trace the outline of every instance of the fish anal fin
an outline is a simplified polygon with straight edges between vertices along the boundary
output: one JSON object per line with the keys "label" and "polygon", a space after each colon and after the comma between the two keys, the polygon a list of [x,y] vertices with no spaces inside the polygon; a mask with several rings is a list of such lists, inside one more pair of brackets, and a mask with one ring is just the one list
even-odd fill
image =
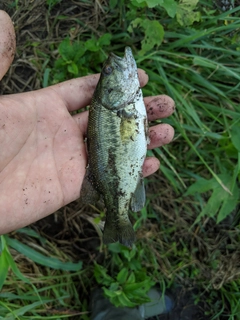
{"label": "fish anal fin", "polygon": [[137,212],[141,210],[144,207],[146,198],[145,192],[144,179],[142,178],[140,178],[137,186],[135,191],[132,196],[131,201],[131,209],[133,212]]}

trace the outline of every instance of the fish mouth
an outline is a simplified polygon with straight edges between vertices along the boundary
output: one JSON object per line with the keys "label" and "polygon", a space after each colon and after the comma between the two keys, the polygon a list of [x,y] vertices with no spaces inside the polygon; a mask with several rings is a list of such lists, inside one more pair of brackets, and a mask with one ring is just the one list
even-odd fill
{"label": "fish mouth", "polygon": [[120,57],[114,54],[115,53],[110,53],[109,58],[110,61],[112,61],[117,64],[120,68],[124,69],[128,69],[130,66],[131,68],[134,63],[135,65],[135,61],[133,56],[132,51],[130,47],[126,47],[125,50],[124,57]]}

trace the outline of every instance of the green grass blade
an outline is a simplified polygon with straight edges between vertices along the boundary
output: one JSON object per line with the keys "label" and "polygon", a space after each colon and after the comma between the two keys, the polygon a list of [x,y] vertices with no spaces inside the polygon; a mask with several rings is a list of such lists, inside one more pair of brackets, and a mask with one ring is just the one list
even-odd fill
{"label": "green grass blade", "polygon": [[48,257],[47,257],[35,250],[15,239],[9,238],[11,237],[6,236],[6,238],[7,244],[33,261],[42,265],[46,266],[47,262],[47,266],[54,269],[58,269],[68,271],[77,271],[81,270],[82,266],[82,262],[80,261],[77,263],[67,262],[63,262],[56,258]]}

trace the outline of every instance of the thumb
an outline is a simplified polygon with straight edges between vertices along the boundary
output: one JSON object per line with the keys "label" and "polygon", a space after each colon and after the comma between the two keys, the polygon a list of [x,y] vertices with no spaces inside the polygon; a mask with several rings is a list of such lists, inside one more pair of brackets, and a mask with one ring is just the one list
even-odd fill
{"label": "thumb", "polygon": [[15,52],[16,46],[16,40],[15,33],[12,21],[8,14],[4,11],[0,10],[0,63],[0,80],[1,80],[8,70],[13,60]]}

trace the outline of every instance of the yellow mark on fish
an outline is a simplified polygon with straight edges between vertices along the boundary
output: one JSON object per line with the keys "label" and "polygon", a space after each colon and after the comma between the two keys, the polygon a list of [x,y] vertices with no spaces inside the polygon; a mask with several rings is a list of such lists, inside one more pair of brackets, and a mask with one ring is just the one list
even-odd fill
{"label": "yellow mark on fish", "polygon": [[139,133],[138,127],[138,123],[135,118],[123,118],[121,119],[120,130],[120,134],[121,140],[123,143],[129,141],[130,139],[133,141],[138,133]]}

